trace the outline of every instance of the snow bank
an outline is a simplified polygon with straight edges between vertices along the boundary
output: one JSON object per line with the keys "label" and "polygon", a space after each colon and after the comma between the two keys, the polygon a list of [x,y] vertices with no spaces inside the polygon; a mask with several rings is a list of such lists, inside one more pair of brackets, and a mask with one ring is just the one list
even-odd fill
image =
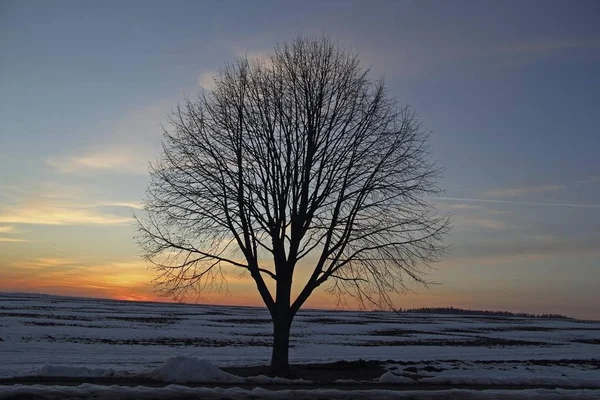
{"label": "snow bank", "polygon": [[258,398],[270,400],[284,399],[297,400],[315,398],[323,398],[335,400],[371,400],[375,399],[404,400],[444,400],[448,399],[459,400],[592,400],[600,399],[600,390],[560,390],[539,389],[529,390],[440,390],[432,391],[426,390],[404,391],[376,390],[365,390],[347,391],[331,389],[301,390],[287,390],[275,391],[257,388],[250,390],[235,388],[228,389],[199,387],[193,388],[175,385],[171,385],[164,387],[150,387],[104,386],[85,384],[76,387],[68,386],[44,386],[40,385],[28,386],[22,385],[0,386],[0,399],[17,398],[33,398],[41,400],[74,398],[81,399],[111,400],[132,399],[165,399],[198,398],[205,400],[220,400],[224,399],[237,400],[254,400]]}
{"label": "snow bank", "polygon": [[415,381],[409,378],[395,374],[390,371],[388,371],[375,381],[378,383],[395,384],[411,384],[415,383]]}
{"label": "snow bank", "polygon": [[176,356],[167,359],[162,365],[151,370],[143,371],[133,375],[139,377],[145,377],[166,382],[185,383],[199,382],[206,383],[242,383],[246,381],[245,379],[222,371],[217,367],[207,361],[193,357],[181,356]]}

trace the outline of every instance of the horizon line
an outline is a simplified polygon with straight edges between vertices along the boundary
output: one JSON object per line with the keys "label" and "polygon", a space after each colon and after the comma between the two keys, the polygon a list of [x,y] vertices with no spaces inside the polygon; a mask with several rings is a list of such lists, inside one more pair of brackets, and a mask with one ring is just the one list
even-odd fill
{"label": "horizon line", "polygon": [[[157,300],[143,300],[123,299],[104,297],[92,297],[67,295],[36,292],[14,292],[0,291],[0,296],[5,295],[21,295],[46,296],[73,299],[111,301],[120,302],[162,304],[166,304],[190,306],[230,307],[262,308],[266,309],[266,305],[246,305],[201,303],[183,302],[172,300],[159,301]],[[386,310],[376,309],[372,310],[350,309],[320,308],[309,307],[301,309],[307,311],[321,311],[344,312],[408,312],[421,309],[455,309],[464,311],[481,312],[503,312],[513,314],[518,318],[518,314],[523,314],[534,317],[540,317],[544,315],[552,315],[580,321],[600,321],[595,319],[572,317],[564,314],[554,313],[545,313],[539,314],[530,312],[514,311],[495,309],[464,308],[450,305],[445,306],[435,306],[403,308],[399,310]]]}

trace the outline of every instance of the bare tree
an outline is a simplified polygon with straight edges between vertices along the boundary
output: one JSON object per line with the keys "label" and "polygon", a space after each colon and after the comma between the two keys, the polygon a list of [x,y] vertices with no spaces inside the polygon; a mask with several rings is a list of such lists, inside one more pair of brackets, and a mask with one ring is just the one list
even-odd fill
{"label": "bare tree", "polygon": [[[151,178],[142,218],[138,218],[138,240],[146,257],[160,273],[157,283],[164,293],[176,298],[222,284],[227,268],[248,272],[271,315],[275,331],[271,367],[276,373],[287,370],[290,326],[296,313],[317,287],[329,281],[329,290],[338,296],[351,295],[363,306],[393,307],[392,294],[404,291],[406,279],[426,284],[422,269],[437,259],[443,249],[441,239],[448,229],[448,218],[438,215],[425,197],[438,191],[435,183],[439,170],[431,160],[427,137],[413,111],[386,96],[383,80],[370,81],[358,58],[327,38],[314,39],[301,37],[276,47],[272,53],[258,60],[239,59],[223,68],[215,79],[214,89],[178,107],[171,116],[171,129],[164,132],[163,157],[151,166]],[[293,277],[298,268],[312,269],[303,288],[292,296]]]}

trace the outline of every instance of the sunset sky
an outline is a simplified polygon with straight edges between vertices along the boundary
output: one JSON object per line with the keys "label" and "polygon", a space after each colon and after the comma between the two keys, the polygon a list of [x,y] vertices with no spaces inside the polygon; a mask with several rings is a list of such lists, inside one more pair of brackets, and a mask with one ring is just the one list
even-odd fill
{"label": "sunset sky", "polygon": [[[148,181],[147,162],[160,155],[161,127],[169,111],[186,95],[195,96],[200,86],[210,88],[214,71],[237,56],[260,57],[278,42],[298,35],[328,35],[356,52],[375,77],[384,76],[390,95],[413,106],[432,135],[434,155],[445,170],[439,185],[447,191],[433,202],[442,210],[454,214],[449,254],[429,272],[429,279],[441,283],[427,289],[418,287],[398,301],[400,307],[443,306],[563,314],[600,320],[600,22],[600,1],[318,1],[312,2],[248,1],[0,1],[0,291],[36,292],[82,296],[154,300],[153,274],[139,258],[131,215],[138,209]],[[259,305],[260,300],[250,279],[229,279],[229,293],[207,293],[200,301],[213,303]],[[324,292],[317,292],[307,306],[332,307],[336,305]]]}

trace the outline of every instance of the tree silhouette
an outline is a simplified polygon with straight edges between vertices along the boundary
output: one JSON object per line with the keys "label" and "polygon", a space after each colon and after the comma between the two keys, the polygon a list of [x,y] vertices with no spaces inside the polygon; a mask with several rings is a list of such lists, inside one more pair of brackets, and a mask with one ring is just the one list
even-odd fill
{"label": "tree silhouette", "polygon": [[[361,306],[393,307],[392,294],[404,291],[406,279],[426,284],[422,268],[436,260],[442,251],[441,240],[449,226],[447,217],[438,215],[426,197],[438,192],[435,182],[440,170],[431,160],[427,135],[414,112],[386,95],[383,80],[373,81],[368,78],[368,70],[361,67],[359,59],[329,39],[298,37],[290,43],[276,46],[273,52],[258,60],[239,59],[220,70],[211,92],[202,92],[196,100],[188,99],[171,114],[171,129],[164,130],[163,157],[150,166],[151,179],[142,216],[138,218],[138,240],[145,256],[160,273],[157,283],[163,293],[176,298],[222,284],[228,267],[249,273],[271,315],[274,327],[274,341],[271,366],[275,372],[285,372],[288,367],[289,332],[294,316],[316,288],[327,282],[329,291],[338,296],[351,295]],[[298,268],[310,268],[311,273],[300,291],[292,297],[292,282]]]}

